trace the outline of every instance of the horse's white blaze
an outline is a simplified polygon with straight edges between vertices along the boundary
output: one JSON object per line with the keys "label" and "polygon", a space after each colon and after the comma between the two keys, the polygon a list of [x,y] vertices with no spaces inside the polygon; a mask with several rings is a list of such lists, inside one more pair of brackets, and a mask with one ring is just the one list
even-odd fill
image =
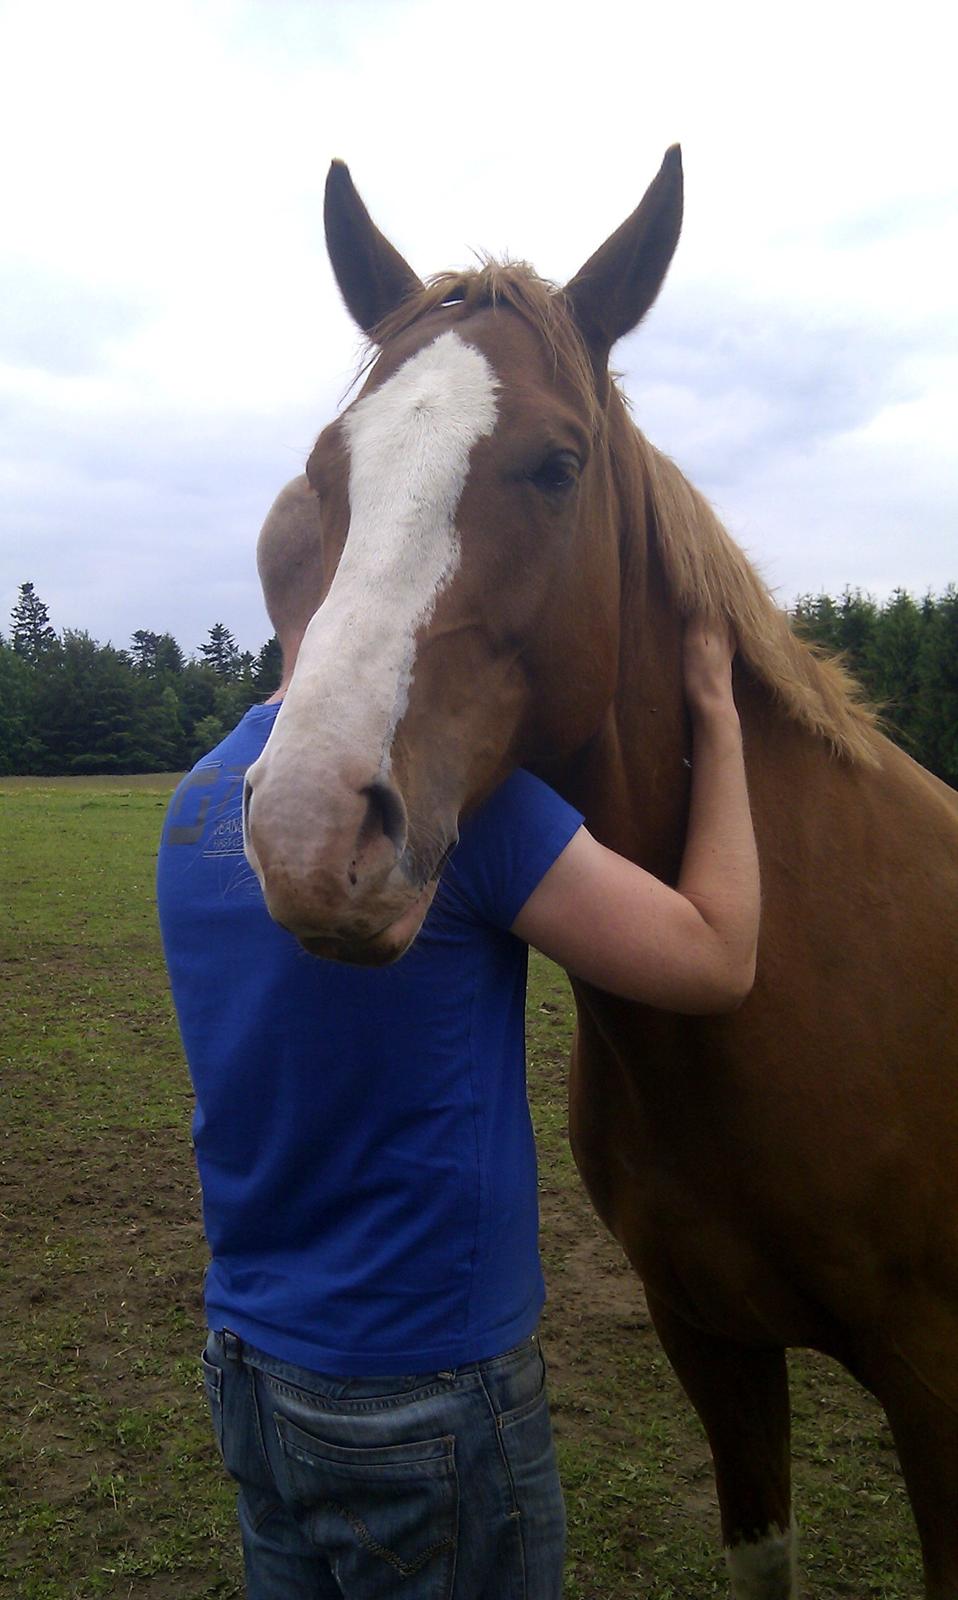
{"label": "horse's white blaze", "polygon": [[765,1537],[754,1542],[745,1542],[725,1550],[734,1600],[794,1600],[797,1595],[795,1560],[795,1543],[793,1529],[774,1529]]}
{"label": "horse's white blaze", "polygon": [[[282,767],[286,780],[295,781],[293,755],[308,751],[310,774],[333,772],[339,756],[364,766],[370,778],[389,771],[392,741],[406,706],[415,665],[416,635],[459,565],[460,547],[454,520],[467,476],[472,446],[494,430],[496,375],[483,354],[451,331],[415,354],[377,390],[355,404],[341,421],[350,452],[350,526],[342,558],[325,602],[310,622],[299,653],[295,673],[262,761],[264,769]],[[312,778],[302,772],[301,783],[315,792]]]}

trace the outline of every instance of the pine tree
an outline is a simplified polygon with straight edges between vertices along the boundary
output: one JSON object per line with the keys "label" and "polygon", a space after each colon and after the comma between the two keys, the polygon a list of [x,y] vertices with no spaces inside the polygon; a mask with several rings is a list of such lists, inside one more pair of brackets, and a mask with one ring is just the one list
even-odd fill
{"label": "pine tree", "polygon": [[26,582],[20,586],[18,599],[11,613],[11,644],[14,651],[33,666],[37,666],[44,655],[56,647],[58,643],[57,635],[49,622],[48,608],[36,593],[33,582]]}
{"label": "pine tree", "polygon": [[157,649],[159,641],[158,636],[150,630],[138,629],[132,636],[130,652],[135,670],[146,675],[154,675],[157,669]]}
{"label": "pine tree", "polygon": [[919,663],[920,698],[917,716],[921,740],[920,760],[952,787],[958,787],[958,589],[951,584],[938,599],[933,617],[926,623]]}
{"label": "pine tree", "polygon": [[887,729],[914,755],[918,757],[917,738],[918,734],[917,719],[919,692],[919,662],[925,618],[912,596],[902,589],[897,589],[881,609],[873,634],[865,647],[863,669],[869,695],[881,709]]}
{"label": "pine tree", "polygon": [[282,653],[278,640],[274,635],[263,646],[253,664],[253,681],[259,694],[269,696],[279,687],[282,676]]}
{"label": "pine tree", "polygon": [[156,637],[155,663],[157,673],[168,673],[179,674],[183,672],[186,663],[184,653],[173,636],[166,631]]}
{"label": "pine tree", "polygon": [[870,690],[867,667],[867,653],[877,627],[878,615],[874,600],[860,591],[846,588],[841,598],[838,609],[838,629],[837,644],[850,670]]}
{"label": "pine tree", "polygon": [[46,655],[36,675],[35,735],[43,751],[42,770],[50,772],[130,772],[131,738],[137,681],[126,655],[108,645],[102,647],[85,630],[65,630],[61,650]]}
{"label": "pine tree", "polygon": [[792,616],[802,637],[814,641],[829,650],[837,650],[839,646],[839,619],[835,603],[829,595],[821,594],[816,596],[804,595],[798,597]]}
{"label": "pine tree", "polygon": [[25,660],[0,638],[0,774],[28,773],[35,767],[37,753],[32,742],[31,709],[36,675]]}
{"label": "pine tree", "polygon": [[181,768],[186,758],[179,701],[174,687],[169,684],[162,686],[156,678],[139,675],[136,680],[137,694],[128,757],[131,769],[140,772],[174,771]]}
{"label": "pine tree", "polygon": [[194,746],[194,731],[197,724],[206,717],[216,715],[216,690],[221,682],[210,668],[195,661],[189,661],[175,681],[183,732],[183,759],[192,763]]}
{"label": "pine tree", "polygon": [[209,629],[207,642],[199,647],[207,665],[223,678],[230,679],[238,675],[240,664],[239,653],[235,639],[223,623],[216,623]]}

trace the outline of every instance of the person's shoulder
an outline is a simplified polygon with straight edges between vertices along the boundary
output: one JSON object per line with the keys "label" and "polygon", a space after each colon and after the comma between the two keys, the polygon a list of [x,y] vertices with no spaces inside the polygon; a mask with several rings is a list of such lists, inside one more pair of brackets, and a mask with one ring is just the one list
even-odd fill
{"label": "person's shoulder", "polygon": [[248,709],[234,726],[213,746],[197,758],[193,765],[192,772],[226,763],[234,764],[240,762],[247,766],[252,764],[261,753],[272,731],[279,708],[279,703],[256,704]]}
{"label": "person's shoulder", "polygon": [[578,817],[581,822],[581,816],[545,782],[527,770],[521,768],[516,770],[500,784],[464,822],[462,832],[498,829],[507,826],[526,825],[547,822],[554,818]]}
{"label": "person's shoulder", "polygon": [[539,778],[522,769],[515,771],[462,823],[459,843],[451,858],[445,878],[484,920],[507,930],[520,907],[582,824],[582,815]]}

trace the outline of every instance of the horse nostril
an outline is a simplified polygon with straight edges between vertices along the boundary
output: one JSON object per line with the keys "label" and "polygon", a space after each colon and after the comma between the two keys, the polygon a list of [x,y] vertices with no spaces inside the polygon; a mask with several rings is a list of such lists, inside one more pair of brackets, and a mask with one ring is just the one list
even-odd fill
{"label": "horse nostril", "polygon": [[242,803],[242,814],[244,846],[249,844],[249,829],[252,789],[248,779],[244,777]]}
{"label": "horse nostril", "polygon": [[389,840],[398,856],[405,850],[407,829],[405,808],[399,796],[391,786],[381,781],[375,781],[362,788],[360,792],[367,799],[367,810],[359,832],[358,842],[360,850],[382,834]]}

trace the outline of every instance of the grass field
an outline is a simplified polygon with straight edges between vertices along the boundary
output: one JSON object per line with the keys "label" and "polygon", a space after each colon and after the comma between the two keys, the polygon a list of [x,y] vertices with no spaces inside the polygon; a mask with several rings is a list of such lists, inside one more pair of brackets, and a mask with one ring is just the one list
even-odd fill
{"label": "grass field", "polygon": [[[4,1600],[215,1600],[242,1595],[230,1495],[215,1458],[195,1359],[202,1342],[201,1280],[204,1252],[189,1135],[191,1097],[166,990],[152,903],[153,855],[171,779],[0,780],[0,874],[7,910],[0,941],[0,1064],[4,1111],[0,1152],[0,1369],[0,1597]],[[703,1436],[654,1339],[637,1284],[587,1207],[566,1147],[564,1070],[572,1013],[565,980],[536,960],[530,990],[530,1086],[540,1144],[544,1256],[551,1295],[543,1334],[551,1361],[555,1422],[569,1511],[568,1600],[694,1600],[726,1593],[709,1463]],[[802,1353],[792,1360],[796,1497],[807,1596],[913,1600],[920,1590],[916,1543],[887,1430],[876,1406],[833,1365]]]}

